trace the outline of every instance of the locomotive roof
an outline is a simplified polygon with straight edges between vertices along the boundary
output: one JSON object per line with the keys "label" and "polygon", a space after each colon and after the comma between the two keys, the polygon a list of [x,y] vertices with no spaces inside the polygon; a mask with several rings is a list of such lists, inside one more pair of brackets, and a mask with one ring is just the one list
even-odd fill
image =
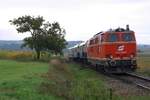
{"label": "locomotive roof", "polygon": [[126,33],[131,32],[135,32],[131,30],[130,31],[129,25],[126,25],[126,29],[118,27],[119,28],[114,29],[110,29],[104,32],[102,31],[98,33],[93,36],[94,37],[100,34],[108,33],[121,32],[128,32]]}
{"label": "locomotive roof", "polygon": [[134,32],[131,30],[126,30],[123,28],[119,28],[115,29],[110,29],[107,31],[105,31],[109,33],[116,32]]}
{"label": "locomotive roof", "polygon": [[103,31],[96,34],[91,38],[93,38],[98,35],[100,34],[109,33],[122,32],[126,33],[133,32],[135,31],[130,30],[126,30],[122,28],[118,28],[116,29],[112,29],[114,30],[110,29],[107,31],[103,32]]}

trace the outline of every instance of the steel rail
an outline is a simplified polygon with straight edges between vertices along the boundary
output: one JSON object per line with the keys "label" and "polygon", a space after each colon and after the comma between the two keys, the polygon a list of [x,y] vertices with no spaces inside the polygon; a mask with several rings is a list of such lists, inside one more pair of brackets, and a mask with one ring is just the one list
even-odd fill
{"label": "steel rail", "polygon": [[141,87],[150,91],[150,87],[137,83],[134,83],[138,86]]}
{"label": "steel rail", "polygon": [[[128,75],[132,77],[138,78],[142,80],[147,81],[150,85],[150,78],[148,77],[143,76],[133,73],[126,73],[126,75]],[[146,89],[150,91],[150,87],[145,85],[144,83],[144,85],[140,83],[134,82],[133,81],[134,84],[142,88]]]}
{"label": "steel rail", "polygon": [[129,72],[125,73],[126,74],[130,76],[131,76],[145,80],[150,82],[150,78],[148,77],[143,76],[135,74],[136,73],[127,73]]}

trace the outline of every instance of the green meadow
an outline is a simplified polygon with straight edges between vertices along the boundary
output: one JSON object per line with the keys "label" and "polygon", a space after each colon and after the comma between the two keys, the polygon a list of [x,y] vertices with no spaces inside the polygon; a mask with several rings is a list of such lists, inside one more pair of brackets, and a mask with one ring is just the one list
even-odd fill
{"label": "green meadow", "polygon": [[138,67],[137,72],[146,76],[149,76],[150,78],[150,52],[148,53],[139,53],[138,56],[137,60],[138,64]]}
{"label": "green meadow", "polygon": [[[24,61],[23,57],[22,60],[18,60],[18,57],[10,58],[5,57],[8,53],[6,51],[4,59],[1,55],[0,64],[0,100],[127,100],[148,100],[149,96],[142,96],[144,97],[138,96],[126,97],[126,99],[123,97],[119,95],[114,94],[111,90],[109,86],[108,88],[105,81],[105,76],[101,75],[100,73],[93,70],[89,69],[84,66],[74,63],[67,62],[63,59],[54,57],[55,58],[51,58],[51,61],[38,61],[30,60],[31,58],[27,60],[27,57]],[[22,57],[27,56],[25,55],[21,53]],[[16,55],[20,57],[19,53]]]}
{"label": "green meadow", "polygon": [[0,100],[37,100],[37,99],[41,100],[45,98],[50,98],[55,99],[55,97],[50,95],[49,96],[45,96],[38,94],[38,87],[40,84],[42,80],[40,77],[40,75],[48,70],[48,64],[44,63],[32,62],[22,62],[7,60],[0,60]]}
{"label": "green meadow", "polygon": [[53,65],[47,64],[49,63],[35,62],[24,62],[9,60],[0,60],[0,100],[61,100],[72,99],[81,100],[85,99],[89,100],[93,99],[102,98],[99,100],[109,100],[109,91],[107,91],[107,88],[104,88],[104,83],[101,79],[101,76],[99,75],[94,71],[88,69],[84,70],[80,70],[79,66],[78,68],[75,67],[79,65],[73,64],[72,64],[68,66],[72,66],[72,69],[66,68],[62,69],[58,67],[54,68]]}

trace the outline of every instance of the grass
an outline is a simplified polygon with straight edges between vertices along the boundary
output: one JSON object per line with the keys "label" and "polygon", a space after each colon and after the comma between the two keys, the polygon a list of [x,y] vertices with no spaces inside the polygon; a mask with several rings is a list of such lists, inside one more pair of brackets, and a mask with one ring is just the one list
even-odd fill
{"label": "grass", "polygon": [[[56,61],[55,63],[51,62],[50,65],[48,73],[44,74],[43,77],[45,79],[42,83],[40,87],[40,89],[41,93],[52,94],[53,94],[56,96],[62,97],[68,100],[145,100],[150,99],[150,96],[134,96],[126,97],[117,95],[113,93],[115,91],[110,92],[110,88],[105,85],[104,76],[101,75],[97,72],[93,70],[81,67],[80,65],[73,63],[68,64],[62,63]],[[111,94],[112,92],[112,96],[111,98]]]}
{"label": "grass", "polygon": [[[0,50],[0,59],[8,59],[12,60],[25,61],[35,61],[36,59],[36,52],[34,51],[21,51],[7,50]],[[51,53],[42,51],[40,56],[40,60],[37,61],[48,62],[49,60],[50,58],[51,60],[51,56],[52,54]]]}
{"label": "grass", "polygon": [[145,53],[147,54],[143,53],[139,53],[141,54],[138,54],[138,61],[137,59],[139,70],[138,68],[137,72],[146,76],[149,76],[150,78],[150,54],[148,53],[149,54]]}
{"label": "grass", "polygon": [[42,82],[42,78],[40,76],[41,74],[46,72],[48,69],[48,64],[44,63],[32,62],[20,62],[8,60],[0,60],[0,100],[46,100],[44,99],[48,100],[49,99],[54,100],[59,98],[52,95],[44,95],[39,93],[38,88],[41,82]]}
{"label": "grass", "polygon": [[[127,97],[125,98],[118,95],[114,95],[113,93],[114,92],[110,92],[110,88],[105,85],[104,76],[101,75],[97,72],[93,70],[81,67],[81,66],[75,63],[65,63],[64,59],[60,59],[57,57],[51,58],[51,62],[49,64],[46,62],[36,62],[32,60],[30,61],[31,57],[24,60],[24,56],[22,56],[21,61],[17,59],[10,60],[9,58],[5,58],[3,61],[4,57],[1,55],[8,55],[8,51],[5,52],[7,54],[4,54],[4,51],[0,53],[0,59],[1,57],[0,64],[0,100],[146,100],[150,97],[148,96],[142,96],[144,97],[137,96]],[[150,56],[140,55],[138,61],[138,65],[142,67],[137,71],[143,74],[150,75],[150,70],[147,70],[149,65],[149,58]],[[13,51],[10,52],[18,54],[18,51],[17,53]],[[111,98],[111,93],[112,93],[112,97]],[[147,68],[146,70],[144,69]]]}
{"label": "grass", "polygon": [[[61,62],[58,67],[57,61],[55,65],[55,62],[49,64],[40,62],[24,62],[9,60],[0,60],[0,100],[67,100],[65,99],[72,100],[85,100],[83,99],[90,100],[109,100],[109,89],[105,87],[105,84],[102,77],[94,71],[90,69],[84,69],[82,70],[80,66],[76,64],[67,64]],[[116,100],[117,96],[112,97],[116,99],[112,99],[112,100]]]}
{"label": "grass", "polygon": [[43,72],[47,70],[47,66],[49,66],[45,63],[31,62],[23,62],[8,60],[0,60],[0,69],[1,71],[0,80],[1,78],[0,82],[4,80],[12,80],[22,78],[22,77],[30,74],[31,75],[35,73],[38,73]]}
{"label": "grass", "polygon": [[20,51],[6,50],[0,50],[0,59],[6,59],[19,60],[25,60],[23,61],[27,60],[28,60],[28,61],[33,59],[34,57],[34,52],[30,51]]}
{"label": "grass", "polygon": [[150,67],[150,54],[138,54],[138,65],[140,68],[145,67],[143,68],[147,67]]}
{"label": "grass", "polygon": [[[60,63],[60,61],[50,62],[50,67],[48,73],[47,73],[43,76],[45,79],[46,80],[42,82],[40,90],[43,93],[53,94],[57,96],[60,96],[68,100],[109,100],[109,91],[104,84],[104,81],[102,77],[94,71],[90,69],[86,69],[82,70],[80,66],[76,64],[72,64]],[[116,98],[115,95],[114,98]],[[111,99],[114,100],[116,99]]]}

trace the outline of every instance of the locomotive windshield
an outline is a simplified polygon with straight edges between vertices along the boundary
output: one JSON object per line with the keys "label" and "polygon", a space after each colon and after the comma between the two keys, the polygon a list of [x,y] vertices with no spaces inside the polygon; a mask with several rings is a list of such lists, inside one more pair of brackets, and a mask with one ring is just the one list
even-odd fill
{"label": "locomotive windshield", "polygon": [[122,35],[122,40],[125,41],[134,41],[134,39],[133,34],[129,33],[126,33]]}
{"label": "locomotive windshield", "polygon": [[109,34],[108,37],[108,42],[114,42],[118,41],[118,35],[116,34]]}

